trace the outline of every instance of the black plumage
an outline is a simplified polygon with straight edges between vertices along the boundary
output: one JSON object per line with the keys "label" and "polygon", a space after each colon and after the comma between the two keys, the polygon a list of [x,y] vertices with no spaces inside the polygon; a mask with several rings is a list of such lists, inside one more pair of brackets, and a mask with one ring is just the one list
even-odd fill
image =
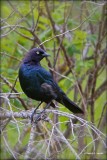
{"label": "black plumage", "polygon": [[50,105],[54,107],[54,102],[53,104],[52,100],[56,100],[58,102],[62,104],[67,108],[74,113],[83,113],[82,109],[79,108],[74,102],[70,100],[57,84],[53,79],[51,73],[46,70],[40,65],[40,61],[45,57],[49,56],[43,49],[39,48],[34,48],[30,50],[25,57],[22,62],[19,71],[19,79],[21,87],[25,94],[29,97],[35,100],[43,102],[50,103]]}

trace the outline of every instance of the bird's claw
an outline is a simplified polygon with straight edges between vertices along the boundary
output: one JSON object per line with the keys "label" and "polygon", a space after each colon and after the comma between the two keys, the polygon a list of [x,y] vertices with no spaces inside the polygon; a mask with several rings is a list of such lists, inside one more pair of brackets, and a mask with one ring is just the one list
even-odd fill
{"label": "bird's claw", "polygon": [[36,123],[41,120],[45,120],[47,116],[47,114],[45,113],[41,113],[38,115],[37,116],[34,122],[35,123]]}
{"label": "bird's claw", "polygon": [[[34,116],[34,113],[32,113],[31,118],[31,124],[33,122],[37,124],[37,122],[41,120],[45,120],[47,118],[47,114],[45,113],[40,113],[42,112],[38,113]],[[38,115],[37,116],[37,114],[38,114]]]}

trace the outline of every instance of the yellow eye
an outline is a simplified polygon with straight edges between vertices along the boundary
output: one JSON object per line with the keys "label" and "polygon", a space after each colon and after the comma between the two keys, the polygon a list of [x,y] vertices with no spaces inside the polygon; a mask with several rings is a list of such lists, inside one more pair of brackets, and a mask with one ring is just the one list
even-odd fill
{"label": "yellow eye", "polygon": [[35,53],[40,54],[38,51]]}

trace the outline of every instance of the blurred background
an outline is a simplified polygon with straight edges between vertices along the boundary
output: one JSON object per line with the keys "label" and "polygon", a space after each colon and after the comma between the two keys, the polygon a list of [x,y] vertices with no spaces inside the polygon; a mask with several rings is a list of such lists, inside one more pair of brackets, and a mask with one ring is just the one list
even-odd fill
{"label": "blurred background", "polygon": [[[59,1],[34,1],[30,0],[24,1],[10,1],[12,0],[5,1],[1,0],[1,7],[1,73],[0,77],[1,81],[0,112],[1,134],[1,142],[0,151],[1,159],[79,159],[106,159],[106,129],[107,85],[107,39],[107,1],[65,1],[67,0]],[[54,78],[61,88],[68,96],[72,100],[80,106],[85,112],[84,116],[78,115],[74,115],[63,106],[56,103],[56,108],[51,111],[51,107],[47,112],[49,120],[48,122],[41,121],[36,125],[32,126],[30,122],[30,114],[39,103],[30,99],[23,93],[19,84],[18,76],[18,72],[21,61],[29,50],[35,47],[40,47],[47,51],[51,56],[41,62],[42,66],[51,72]],[[41,111],[45,105],[44,103],[40,108]]]}

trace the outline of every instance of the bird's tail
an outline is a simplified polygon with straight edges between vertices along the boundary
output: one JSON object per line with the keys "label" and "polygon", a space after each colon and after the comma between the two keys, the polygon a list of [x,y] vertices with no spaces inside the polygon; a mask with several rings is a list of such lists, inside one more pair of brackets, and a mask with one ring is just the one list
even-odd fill
{"label": "bird's tail", "polygon": [[64,107],[65,105],[67,109],[68,108],[71,112],[76,113],[83,113],[81,114],[85,113],[81,110],[83,109],[81,109],[72,101],[65,95],[63,95],[63,99],[60,103],[64,105]]}

